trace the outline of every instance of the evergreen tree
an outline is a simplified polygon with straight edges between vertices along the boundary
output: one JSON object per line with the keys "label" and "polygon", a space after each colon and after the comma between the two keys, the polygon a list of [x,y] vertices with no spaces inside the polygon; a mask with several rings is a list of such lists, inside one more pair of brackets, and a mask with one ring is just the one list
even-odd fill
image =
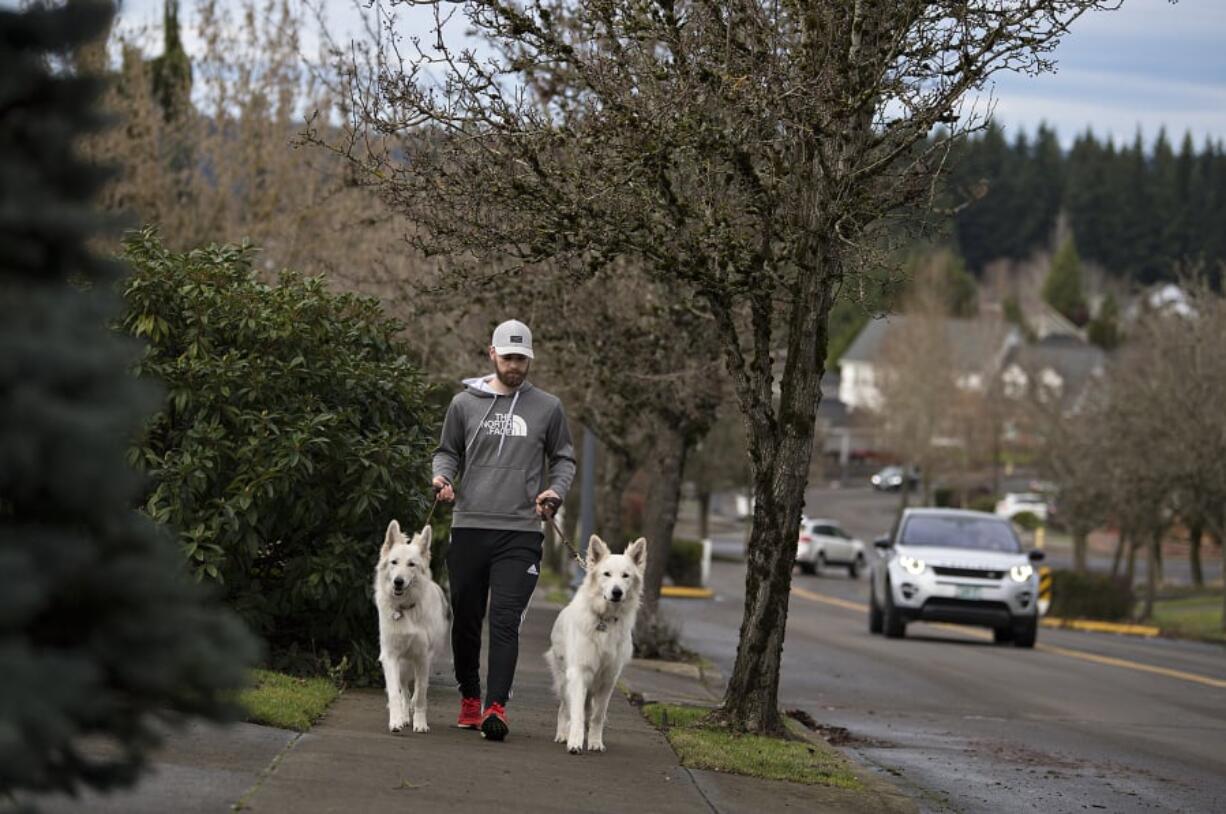
{"label": "evergreen tree", "polygon": [[1101,304],[1098,313],[1086,328],[1089,341],[1108,351],[1112,350],[1118,346],[1121,340],[1118,305],[1113,294],[1108,293]]}
{"label": "evergreen tree", "polygon": [[[142,501],[143,482],[126,463],[127,448],[158,399],[155,389],[129,374],[140,348],[108,327],[120,314],[114,286],[122,267],[92,255],[87,245],[103,225],[90,203],[107,174],[78,157],[78,140],[101,126],[99,78],[64,68],[63,59],[106,29],[114,10],[110,2],[79,0],[64,6],[0,12],[0,256],[0,607],[0,796],[20,790],[77,790],[83,785],[102,789],[132,782],[164,721],[199,715],[219,719],[234,713],[234,692],[243,685],[255,645],[235,618],[211,603],[185,574],[181,557],[170,537],[132,508]],[[108,749],[90,748],[90,741],[103,741]]]}
{"label": "evergreen tree", "polygon": [[947,309],[950,316],[958,318],[974,318],[978,312],[978,289],[975,279],[968,273],[965,263],[961,257],[951,251],[945,251],[943,255],[943,285]]}
{"label": "evergreen tree", "polygon": [[1092,258],[1111,268],[1105,257],[1111,230],[1111,202],[1107,200],[1106,182],[1108,159],[1092,131],[1088,129],[1084,134],[1077,137],[1067,157],[1066,184],[1064,198],[1064,209],[1077,236],[1081,249],[1088,258]]}
{"label": "evergreen tree", "polygon": [[978,273],[989,262],[1000,257],[1009,256],[1014,244],[1013,214],[1010,210],[1017,200],[1012,193],[1011,157],[1009,147],[999,126],[992,124],[981,138],[964,145],[965,156],[954,164],[959,168],[951,179],[956,203],[961,204],[968,195],[981,195],[978,199],[959,211],[955,224],[959,248],[969,267]]}
{"label": "evergreen tree", "polygon": [[1051,269],[1044,283],[1042,294],[1045,301],[1077,325],[1084,325],[1088,319],[1087,308],[1082,289],[1080,261],[1074,241],[1070,236],[1062,245],[1053,259]]}
{"label": "evergreen tree", "polygon": [[192,85],[192,67],[182,43],[178,17],[179,5],[178,0],[165,0],[164,13],[164,40],[163,53],[150,61],[151,78],[155,95],[166,119],[170,120],[181,117],[189,105]]}

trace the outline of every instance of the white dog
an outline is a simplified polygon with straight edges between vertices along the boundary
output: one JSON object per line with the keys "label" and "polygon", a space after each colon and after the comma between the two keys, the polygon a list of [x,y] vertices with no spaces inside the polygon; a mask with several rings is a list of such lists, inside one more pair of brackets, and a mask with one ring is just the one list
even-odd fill
{"label": "white dog", "polygon": [[604,751],[603,732],[609,701],[621,672],[632,655],[632,633],[640,600],[646,557],[646,539],[640,538],[628,546],[624,555],[611,555],[607,545],[594,534],[589,542],[586,577],[573,599],[558,615],[551,636],[552,647],[545,655],[553,675],[554,689],[560,700],[555,742],[565,742],[571,755],[583,752],[586,722],[587,748],[592,751]]}
{"label": "white dog", "polygon": [[449,608],[442,590],[432,579],[429,567],[432,537],[431,527],[427,525],[409,541],[395,519],[388,525],[375,574],[374,597],[378,612],[380,636],[380,659],[384,673],[388,698],[389,730],[396,733],[411,723],[414,732],[427,733],[427,693],[432,660],[443,652],[449,637]]}

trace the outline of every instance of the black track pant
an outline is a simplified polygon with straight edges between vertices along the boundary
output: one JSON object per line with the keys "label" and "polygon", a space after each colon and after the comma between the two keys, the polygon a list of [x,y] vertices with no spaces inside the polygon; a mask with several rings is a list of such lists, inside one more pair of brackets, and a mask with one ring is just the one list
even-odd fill
{"label": "black track pant", "polygon": [[456,677],[463,697],[481,697],[480,664],[481,630],[489,600],[489,640],[487,705],[494,703],[505,704],[510,694],[517,661],[519,629],[529,600],[538,580],[542,551],[543,535],[538,532],[453,528],[447,557],[453,613],[452,644]]}

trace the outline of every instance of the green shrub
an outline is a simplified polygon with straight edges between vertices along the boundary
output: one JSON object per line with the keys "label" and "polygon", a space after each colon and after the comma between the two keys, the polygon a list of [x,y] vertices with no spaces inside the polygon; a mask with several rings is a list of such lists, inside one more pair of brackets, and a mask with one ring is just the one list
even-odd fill
{"label": "green shrub", "polygon": [[702,544],[696,541],[674,538],[670,548],[666,568],[666,572],[674,585],[696,587],[701,587]]}
{"label": "green shrub", "polygon": [[160,399],[158,388],[129,374],[140,346],[110,329],[122,305],[111,288],[123,269],[92,254],[88,244],[103,232],[91,202],[107,175],[79,155],[80,141],[104,121],[99,99],[105,82],[73,68],[72,55],[108,30],[114,3],[30,4],[28,11],[0,10],[0,145],[0,373],[0,810],[30,810],[17,800],[21,791],[80,792],[83,786],[104,790],[133,783],[170,723],[197,716],[225,720],[241,713],[235,700],[258,648],[239,620],[189,579],[172,537],[135,510],[145,486],[125,460],[126,447]]}
{"label": "green shrub", "polygon": [[937,487],[934,491],[933,496],[935,506],[956,508],[960,506],[959,496],[954,488],[948,487]]}
{"label": "green shrub", "polygon": [[1023,511],[1012,515],[1011,519],[1014,524],[1026,531],[1033,531],[1043,524],[1042,520],[1035,514],[1029,511]]}
{"label": "green shrub", "polygon": [[1126,579],[1099,574],[1080,574],[1070,571],[1057,570],[1052,572],[1052,603],[1049,613],[1055,617],[1097,619],[1111,621],[1127,620],[1130,616],[1134,600],[1132,588]]}
{"label": "green shrub", "polygon": [[973,497],[969,500],[967,508],[978,511],[994,513],[996,505],[997,499],[994,495],[989,494],[985,495],[980,495]]}
{"label": "green shrub", "polygon": [[429,455],[437,434],[421,375],[407,359],[408,348],[394,338],[400,326],[385,317],[374,299],[328,293],[323,281],[284,271],[276,285],[263,284],[254,276],[251,247],[215,246],[182,254],[168,252],[149,229],[129,236],[124,253],[135,270],[123,291],[128,307],[122,327],[151,344],[137,372],[166,382],[167,401],[132,452],[133,462],[150,472],[154,486],[144,507],[154,519],[175,529],[196,578],[222,582],[227,599],[278,652],[292,658],[291,669],[309,669],[303,660],[348,661],[359,684],[376,674],[375,618],[371,606],[370,575],[386,525],[393,516],[409,529],[423,521],[429,506]]}

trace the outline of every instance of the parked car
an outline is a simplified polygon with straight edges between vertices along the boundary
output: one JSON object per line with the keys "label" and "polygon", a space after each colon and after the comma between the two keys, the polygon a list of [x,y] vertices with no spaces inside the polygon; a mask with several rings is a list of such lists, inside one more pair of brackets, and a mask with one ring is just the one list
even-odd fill
{"label": "parked car", "polygon": [[813,575],[832,565],[846,567],[850,578],[857,578],[866,563],[865,546],[862,541],[851,536],[832,520],[803,518],[801,524],[796,561],[803,573]]}
{"label": "parked car", "polygon": [[[871,476],[870,481],[875,490],[882,491],[895,491],[901,489],[903,483],[904,473],[903,467],[897,466],[888,466]],[[919,482],[919,470],[913,467],[906,471],[911,486],[916,486]]]}
{"label": "parked car", "polygon": [[1025,493],[1006,493],[1002,499],[996,503],[995,512],[998,516],[1010,519],[1023,512],[1029,512],[1045,523],[1048,518],[1048,504],[1042,495],[1031,492]]}
{"label": "parked car", "polygon": [[883,633],[890,638],[904,637],[907,623],[918,620],[958,623],[990,627],[998,644],[1010,642],[1019,647],[1034,647],[1037,635],[1038,578],[1034,564],[1044,558],[1041,550],[1025,553],[1010,521],[984,512],[953,509],[914,508],[905,510],[894,536],[880,538],[874,543],[880,554],[871,565],[869,627],[871,633]]}

